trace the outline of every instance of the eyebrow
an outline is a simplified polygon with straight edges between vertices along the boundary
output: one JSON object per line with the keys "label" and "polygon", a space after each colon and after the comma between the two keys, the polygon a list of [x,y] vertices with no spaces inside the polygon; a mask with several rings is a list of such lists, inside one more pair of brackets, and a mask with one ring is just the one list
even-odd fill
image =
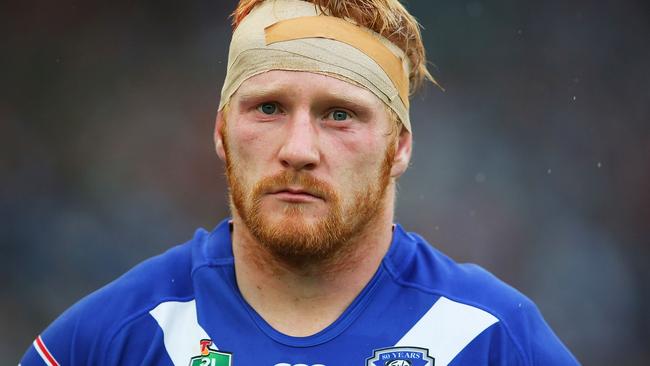
{"label": "eyebrow", "polygon": [[261,86],[263,87],[248,90],[246,91],[237,91],[236,98],[240,100],[240,102],[245,104],[251,101],[256,101],[262,99],[266,99],[271,98],[272,100],[274,96],[284,93],[287,88],[283,88],[267,87]]}
{"label": "eyebrow", "polygon": [[362,114],[371,113],[373,108],[369,103],[361,98],[351,97],[346,95],[342,95],[326,93],[328,94],[318,98],[318,100],[315,104],[318,106],[337,106],[343,108],[350,109],[358,114]]}

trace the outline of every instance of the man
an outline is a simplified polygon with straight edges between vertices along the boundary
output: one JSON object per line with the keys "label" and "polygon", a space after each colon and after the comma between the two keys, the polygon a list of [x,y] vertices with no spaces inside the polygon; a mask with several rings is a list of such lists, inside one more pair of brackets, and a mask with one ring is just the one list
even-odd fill
{"label": "man", "polygon": [[224,161],[230,190],[232,219],[223,221],[211,233],[199,229],[192,240],[144,263],[75,305],[38,336],[22,361],[22,365],[266,365],[270,366],[409,365],[574,365],[578,363],[555,336],[530,300],[475,265],[458,265],[415,235],[393,224],[395,182],[408,166],[412,148],[411,127],[408,114],[409,92],[427,76],[423,48],[416,22],[396,0],[354,1],[242,0],[234,14],[235,27],[214,135],[218,156]]}

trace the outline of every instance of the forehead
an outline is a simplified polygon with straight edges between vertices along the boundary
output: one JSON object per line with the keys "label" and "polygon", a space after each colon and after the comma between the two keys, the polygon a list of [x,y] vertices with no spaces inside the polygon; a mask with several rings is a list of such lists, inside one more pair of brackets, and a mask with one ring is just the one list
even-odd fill
{"label": "forehead", "polygon": [[385,110],[385,104],[371,92],[364,88],[347,81],[323,74],[300,71],[271,70],[254,76],[244,81],[232,97],[232,101],[239,102],[256,99],[289,97],[292,101],[308,101],[313,102],[324,101],[340,102],[344,101],[371,109]]}

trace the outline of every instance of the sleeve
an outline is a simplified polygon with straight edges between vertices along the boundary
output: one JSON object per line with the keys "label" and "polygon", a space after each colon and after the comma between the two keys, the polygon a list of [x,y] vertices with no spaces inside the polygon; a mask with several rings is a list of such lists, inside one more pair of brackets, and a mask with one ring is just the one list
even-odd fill
{"label": "sleeve", "polygon": [[102,344],[105,333],[101,324],[93,315],[99,312],[88,299],[84,299],[67,310],[40,334],[25,353],[20,363],[21,366],[54,366],[63,365],[67,366],[84,365],[102,365]]}
{"label": "sleeve", "polygon": [[39,335],[22,358],[21,366],[61,365],[68,366],[96,366],[151,365],[155,364],[170,365],[171,361],[165,356],[162,332],[156,322],[149,313],[150,309],[164,300],[189,299],[193,293],[191,273],[192,263],[191,254],[192,246],[188,244],[172,248],[164,254],[151,258],[135,267],[119,278],[87,296],[67,310]]}
{"label": "sleeve", "polygon": [[63,365],[67,366],[82,365],[92,365],[96,366],[103,365],[106,352],[106,346],[109,336],[114,333],[114,328],[120,318],[120,312],[116,302],[119,297],[112,292],[107,293],[100,290],[87,296],[64,312],[34,340],[20,362],[21,366],[50,365]]}
{"label": "sleeve", "polygon": [[44,343],[40,334],[33,342],[25,354],[20,362],[19,366],[33,366],[38,365],[57,366],[61,365],[57,360],[51,353],[47,347]]}
{"label": "sleeve", "polygon": [[[77,304],[67,311],[47,328],[42,334],[38,336],[22,358],[20,366],[111,366],[134,365],[173,365],[164,347],[163,332],[154,318],[150,316],[148,311],[140,311],[126,319],[112,317],[101,313],[101,309],[89,307]],[[110,305],[104,305],[108,312],[113,312]]]}

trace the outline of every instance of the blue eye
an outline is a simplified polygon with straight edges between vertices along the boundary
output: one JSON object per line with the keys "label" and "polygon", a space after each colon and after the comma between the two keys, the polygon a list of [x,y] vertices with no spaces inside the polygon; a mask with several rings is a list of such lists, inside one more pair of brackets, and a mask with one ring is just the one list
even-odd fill
{"label": "blue eye", "polygon": [[331,118],[336,121],[343,121],[349,118],[349,116],[348,112],[341,110],[336,110],[330,113],[331,117]]}
{"label": "blue eye", "polygon": [[265,103],[261,104],[257,107],[258,111],[268,115],[272,115],[276,113],[278,109],[277,105],[274,103]]}

